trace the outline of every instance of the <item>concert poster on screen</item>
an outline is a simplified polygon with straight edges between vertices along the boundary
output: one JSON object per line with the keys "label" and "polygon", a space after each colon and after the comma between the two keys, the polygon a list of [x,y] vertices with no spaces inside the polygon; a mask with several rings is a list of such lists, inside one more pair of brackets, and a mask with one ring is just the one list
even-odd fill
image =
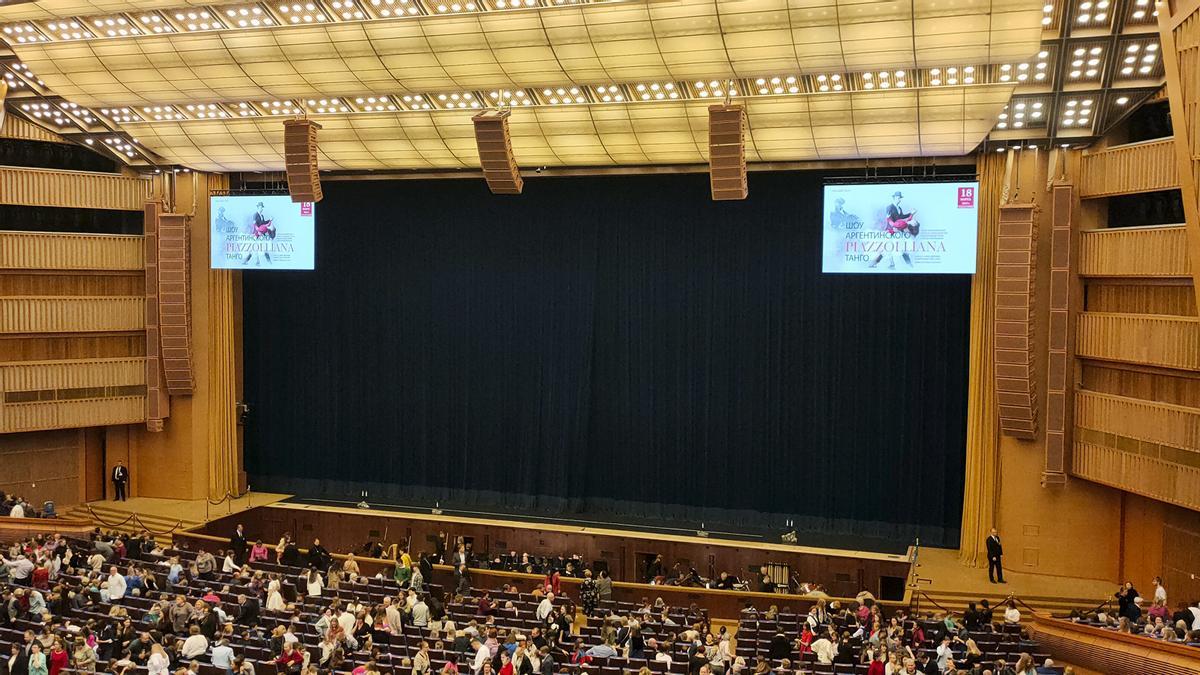
{"label": "concert poster on screen", "polygon": [[315,261],[314,204],[309,202],[292,202],[290,195],[231,195],[212,197],[210,201],[211,235],[211,269],[290,270],[313,270]]}
{"label": "concert poster on screen", "polygon": [[828,273],[899,274],[971,274],[975,273],[978,220],[978,182],[943,182],[931,183],[826,185],[824,193],[822,272]]}

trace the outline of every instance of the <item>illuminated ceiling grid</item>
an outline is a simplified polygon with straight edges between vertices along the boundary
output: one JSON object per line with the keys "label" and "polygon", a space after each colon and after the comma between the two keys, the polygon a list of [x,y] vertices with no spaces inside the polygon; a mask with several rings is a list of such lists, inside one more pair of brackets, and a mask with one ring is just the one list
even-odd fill
{"label": "illuminated ceiling grid", "polygon": [[[1012,92],[1006,88],[958,88],[952,88],[772,98],[746,101],[749,123],[746,148],[748,162],[844,158],[862,156],[906,156],[968,153],[990,127]],[[575,106],[547,106],[514,110],[510,122],[514,153],[524,166],[574,166],[696,163],[707,161],[707,101]],[[323,170],[354,170],[388,168],[471,168],[479,165],[470,113],[459,111],[433,111],[322,117],[320,160]],[[139,123],[125,125],[142,143],[159,149],[168,161],[203,170],[270,171],[280,167],[283,126],[277,118],[256,117],[235,120]]]}
{"label": "illuminated ceiling grid", "polygon": [[955,3],[952,10],[929,0],[881,3],[781,0],[681,0],[672,3],[624,2],[457,15],[195,32],[17,45],[17,53],[57,94],[85,105],[138,105],[271,97],[311,98],[330,95],[331,89],[355,94],[384,90],[397,93],[506,87],[535,87],[573,82],[688,80],[698,77],[751,77],[774,72],[814,73],[940,65],[948,62],[985,63],[1027,56],[1040,38],[1040,4],[1022,0]]}

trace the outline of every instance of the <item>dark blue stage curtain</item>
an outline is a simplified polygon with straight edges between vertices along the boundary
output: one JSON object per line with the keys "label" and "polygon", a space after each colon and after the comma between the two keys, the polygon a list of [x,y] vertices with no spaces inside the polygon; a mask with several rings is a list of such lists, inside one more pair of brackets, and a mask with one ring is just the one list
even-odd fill
{"label": "dark blue stage curtain", "polygon": [[371,501],[594,517],[641,522],[694,523],[781,533],[788,518],[803,532],[957,546],[963,488],[970,277],[824,275],[820,272],[822,173],[752,174],[748,201],[713,203],[705,174],[533,179],[522,196],[490,196],[482,180],[326,182],[326,198],[318,205],[316,272],[246,272],[244,279],[245,397],[253,407],[246,431],[246,465],[253,487],[349,501],[369,489]]}

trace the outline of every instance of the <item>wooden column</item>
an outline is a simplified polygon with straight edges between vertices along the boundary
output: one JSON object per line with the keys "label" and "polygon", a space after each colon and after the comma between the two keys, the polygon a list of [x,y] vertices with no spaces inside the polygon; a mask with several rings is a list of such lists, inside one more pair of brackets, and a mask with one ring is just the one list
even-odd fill
{"label": "wooden column", "polygon": [[1200,307],[1200,127],[1197,123],[1200,118],[1200,54],[1200,3],[1195,0],[1177,0],[1159,5],[1159,26],[1161,49],[1166,78],[1166,89],[1170,107],[1188,242],[1194,291]]}
{"label": "wooden column", "polygon": [[1074,325],[1080,292],[1078,278],[1074,266],[1076,247],[1072,215],[1076,204],[1072,185],[1057,185],[1052,189],[1051,280],[1049,330],[1049,357],[1047,363],[1045,466],[1042,476],[1042,484],[1046,486],[1066,484],[1067,454],[1071,446],[1074,372]]}
{"label": "wooden column", "polygon": [[170,400],[165,380],[162,362],[158,305],[159,298],[158,226],[163,207],[162,201],[150,201],[145,204],[144,218],[145,298],[146,374],[146,428],[153,432],[161,432],[164,428],[164,420],[170,416]]}

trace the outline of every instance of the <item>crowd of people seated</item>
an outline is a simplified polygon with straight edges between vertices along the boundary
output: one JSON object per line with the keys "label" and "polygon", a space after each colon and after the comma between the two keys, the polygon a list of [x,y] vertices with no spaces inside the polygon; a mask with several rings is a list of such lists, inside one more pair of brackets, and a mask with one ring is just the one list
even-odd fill
{"label": "crowd of people seated", "polygon": [[[337,561],[316,539],[304,553],[287,535],[273,547],[247,540],[241,529],[219,551],[164,549],[148,537],[95,533],[85,540],[51,535],[16,543],[1,555],[0,675],[52,675],[99,671],[123,675],[257,675],[258,671],[294,675],[457,675],[468,668],[473,675],[551,675],[562,672],[595,675],[755,675],[846,674],[1063,675],[1021,632],[1013,604],[999,620],[985,601],[957,619],[949,615],[918,617],[884,607],[866,592],[847,604],[821,598],[803,615],[776,607],[744,609],[735,639],[723,626],[715,629],[701,606],[670,607],[662,599],[618,603],[600,589],[603,575],[582,569],[577,601],[566,597],[560,584],[563,569],[547,564],[542,581],[525,590],[508,584],[496,589],[474,588],[465,547],[413,556],[400,550],[392,574],[365,575],[353,554]],[[455,564],[452,588],[431,584],[433,561]]]}
{"label": "crowd of people seated", "polygon": [[813,669],[833,665],[835,674],[839,664],[855,664],[856,671],[870,675],[1037,675],[1070,673],[1070,669],[1059,668],[1023,633],[1015,603],[1009,602],[1000,618],[987,600],[970,604],[960,618],[944,611],[915,617],[902,608],[890,612],[865,590],[847,604],[837,600],[820,599],[803,615],[773,605],[762,611],[748,603],[742,613],[737,635],[736,659],[755,659],[755,675],[792,670],[795,663],[814,663]]}
{"label": "crowd of people seated", "polygon": [[1069,617],[1073,622],[1104,628],[1123,633],[1196,647],[1200,647],[1200,601],[1195,599],[1177,604],[1175,611],[1170,610],[1166,589],[1160,577],[1155,577],[1152,582],[1154,589],[1153,598],[1148,604],[1130,581],[1123,584],[1112,597],[1116,602],[1116,613],[1110,612],[1101,607],[1088,611],[1073,611]]}
{"label": "crowd of people seated", "polygon": [[56,516],[53,502],[44,502],[40,510],[26,499],[18,495],[10,495],[0,490],[0,517],[27,518],[52,518]]}

